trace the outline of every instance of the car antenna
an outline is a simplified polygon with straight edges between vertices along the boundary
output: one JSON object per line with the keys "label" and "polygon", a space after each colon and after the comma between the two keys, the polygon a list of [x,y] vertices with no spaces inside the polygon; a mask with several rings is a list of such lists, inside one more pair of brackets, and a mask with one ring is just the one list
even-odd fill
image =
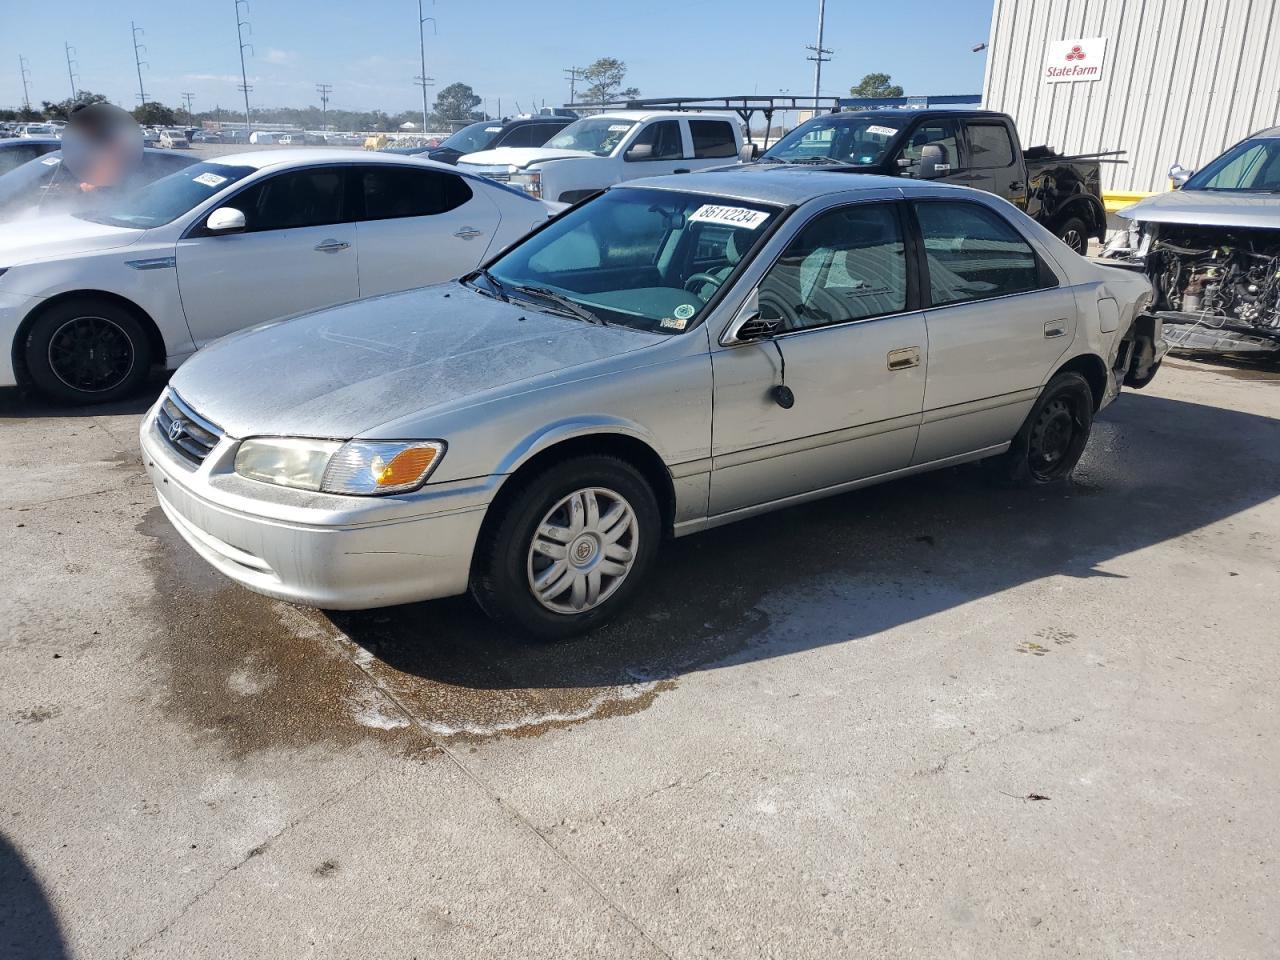
{"label": "car antenna", "polygon": [[780,383],[771,388],[770,394],[776,403],[783,409],[791,409],[795,403],[795,394],[786,384],[785,356],[779,343],[773,338],[769,339],[777,352],[780,362]]}

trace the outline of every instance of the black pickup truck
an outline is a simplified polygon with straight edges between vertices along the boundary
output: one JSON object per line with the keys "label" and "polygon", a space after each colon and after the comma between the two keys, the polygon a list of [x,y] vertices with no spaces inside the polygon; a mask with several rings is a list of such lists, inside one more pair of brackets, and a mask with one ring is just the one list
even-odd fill
{"label": "black pickup truck", "polygon": [[1013,121],[1007,114],[989,111],[899,109],[820,114],[791,131],[757,157],[754,144],[745,145],[740,159],[750,164],[780,163],[814,165],[843,171],[936,180],[980,189],[1009,199],[1078,252],[1086,253],[1089,238],[1104,239],[1107,221],[1100,190],[1100,155],[1063,157],[1044,147],[1023,150]]}

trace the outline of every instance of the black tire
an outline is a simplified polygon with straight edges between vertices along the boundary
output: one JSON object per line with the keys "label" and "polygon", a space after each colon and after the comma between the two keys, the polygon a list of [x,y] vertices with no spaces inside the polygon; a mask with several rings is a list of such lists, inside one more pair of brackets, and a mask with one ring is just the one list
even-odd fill
{"label": "black tire", "polygon": [[148,377],[152,358],[151,343],[142,325],[130,311],[110,302],[88,297],[79,297],[63,301],[44,311],[30,328],[22,348],[23,359],[33,386],[46,398],[66,404],[92,404],[110,402],[130,395],[138,390]]}
{"label": "black tire", "polygon": [[1088,225],[1078,217],[1070,217],[1059,224],[1055,232],[1058,238],[1082,256],[1087,254],[1090,238]]}
{"label": "black tire", "polygon": [[[486,521],[476,548],[471,580],[471,594],[488,616],[525,634],[545,640],[561,640],[589,632],[616,616],[635,596],[652,567],[662,534],[661,514],[654,493],[639,471],[626,461],[610,456],[587,455],[562,461],[527,479],[511,494],[502,498]],[[635,546],[627,573],[614,579],[597,576],[596,583],[602,597],[597,604],[574,614],[551,609],[535,596],[531,582],[535,577],[533,543],[544,518],[566,498],[587,488],[601,490],[600,502],[608,502],[605,493],[617,495],[630,509],[635,528],[619,544]],[[566,544],[566,555],[587,536],[583,534]],[[566,568],[566,574],[574,576],[587,567]],[[606,544],[600,548],[597,562],[604,564]],[[541,572],[546,573],[553,562],[549,560]],[[567,555],[561,563],[575,562]]]}
{"label": "black tire", "polygon": [[1006,453],[986,461],[993,478],[1005,483],[1021,486],[1039,486],[1067,480],[1083,453],[1090,434],[1094,409],[1094,398],[1087,380],[1076,371],[1058,373],[1045,387]]}

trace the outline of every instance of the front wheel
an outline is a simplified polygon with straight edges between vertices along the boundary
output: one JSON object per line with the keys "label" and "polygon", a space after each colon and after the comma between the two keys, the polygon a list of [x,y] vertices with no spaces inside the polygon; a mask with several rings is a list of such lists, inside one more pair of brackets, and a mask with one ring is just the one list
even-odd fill
{"label": "front wheel", "polygon": [[87,298],[75,298],[58,303],[43,313],[31,327],[24,344],[23,355],[32,383],[41,394],[56,401],[74,404],[104,403],[125,397],[137,390],[147,378],[151,362],[150,342],[141,324],[130,312],[113,303]]}
{"label": "front wheel", "polygon": [[477,548],[470,591],[486,614],[531,635],[550,640],[564,639],[593,630],[614,617],[635,595],[652,566],[661,536],[660,512],[653,491],[633,465],[609,456],[583,456],[560,462],[528,480],[497,506],[498,512],[488,518]]}
{"label": "front wheel", "polygon": [[1091,430],[1094,403],[1092,392],[1086,379],[1079,373],[1069,371],[1058,374],[1049,381],[1006,453],[987,462],[996,479],[1024,486],[1037,486],[1063,481],[1069,476],[1084,452]]}

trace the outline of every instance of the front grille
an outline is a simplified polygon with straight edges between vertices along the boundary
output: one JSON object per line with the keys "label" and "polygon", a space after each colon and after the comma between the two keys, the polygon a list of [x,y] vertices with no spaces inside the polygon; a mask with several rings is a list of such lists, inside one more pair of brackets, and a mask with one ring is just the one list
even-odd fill
{"label": "front grille", "polygon": [[222,438],[222,430],[197,414],[174,393],[170,391],[158,411],[154,422],[158,433],[173,450],[192,464],[198,465],[203,462]]}

